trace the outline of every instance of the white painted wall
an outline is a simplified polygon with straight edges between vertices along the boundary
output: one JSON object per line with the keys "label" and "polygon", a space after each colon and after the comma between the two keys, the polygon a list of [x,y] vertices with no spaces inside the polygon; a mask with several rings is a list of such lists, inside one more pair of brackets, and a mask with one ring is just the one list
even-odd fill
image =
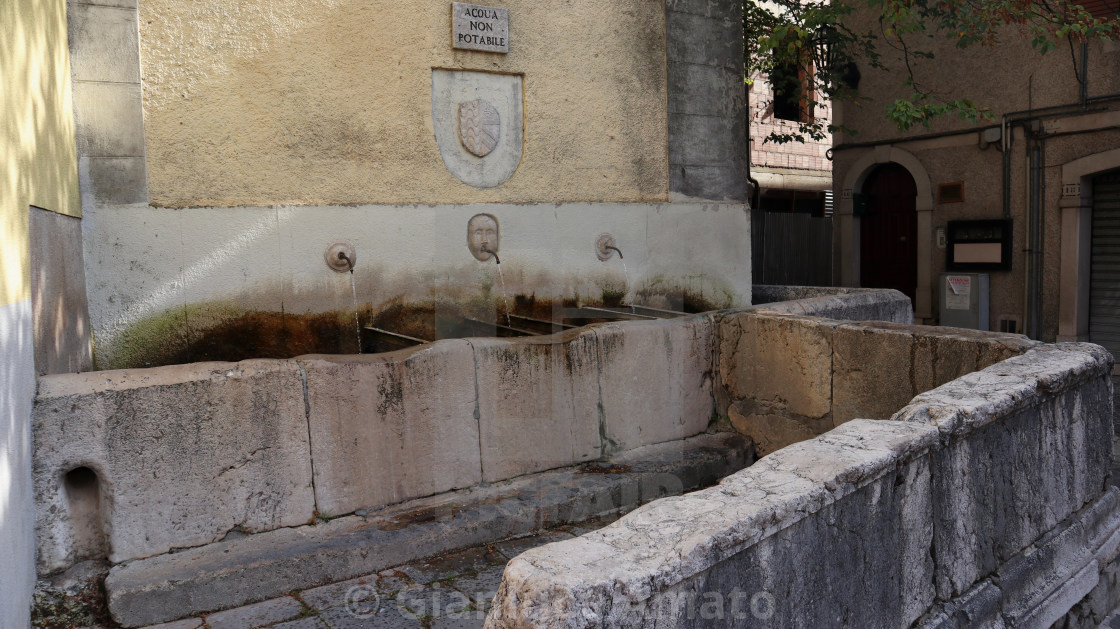
{"label": "white painted wall", "polygon": [[34,519],[31,487],[30,426],[31,410],[35,387],[31,301],[26,300],[0,307],[0,629],[15,629],[30,626],[30,605],[35,576],[34,561]]}
{"label": "white painted wall", "polygon": [[[606,287],[634,291],[650,287],[672,294],[685,290],[704,295],[722,307],[750,305],[750,227],[745,205],[706,203],[650,204],[573,203],[557,204],[384,205],[214,208],[161,208],[145,205],[89,208],[83,220],[91,321],[100,368],[112,365],[114,346],[130,327],[180,306],[226,302],[239,309],[294,313],[352,310],[350,275],[333,272],[324,262],[324,250],[335,240],[353,243],[357,259],[354,276],[358,303],[377,306],[395,299],[423,300],[435,297],[461,303],[487,295],[499,295],[503,278],[510,297],[520,293],[551,299],[578,296],[595,301]],[[494,215],[500,223],[501,275],[493,261],[477,261],[467,248],[467,221],[480,211]],[[612,233],[625,258],[597,259],[595,242],[601,233]]]}

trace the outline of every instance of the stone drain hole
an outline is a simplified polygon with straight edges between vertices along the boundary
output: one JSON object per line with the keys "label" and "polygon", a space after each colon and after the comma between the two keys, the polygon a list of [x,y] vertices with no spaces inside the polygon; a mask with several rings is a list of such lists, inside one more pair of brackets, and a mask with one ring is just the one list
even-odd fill
{"label": "stone drain hole", "polygon": [[97,473],[89,467],[81,466],[71,470],[64,475],[63,482],[70,519],[75,561],[81,561],[93,559],[106,559],[108,555],[108,546],[104,530],[101,508],[101,484]]}

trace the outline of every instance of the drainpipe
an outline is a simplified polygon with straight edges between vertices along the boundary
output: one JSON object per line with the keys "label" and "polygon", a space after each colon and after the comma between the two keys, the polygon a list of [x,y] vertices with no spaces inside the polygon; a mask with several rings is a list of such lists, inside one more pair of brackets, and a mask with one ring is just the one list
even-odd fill
{"label": "drainpipe", "polygon": [[1027,319],[1026,334],[1033,339],[1038,339],[1038,319],[1040,292],[1040,240],[1041,228],[1042,179],[1043,175],[1041,162],[1042,156],[1042,139],[1033,138],[1028,151],[1029,170],[1028,223],[1028,247],[1027,300]]}
{"label": "drainpipe", "polygon": [[746,157],[747,179],[752,186],[751,197],[750,201],[751,209],[758,209],[760,201],[760,184],[751,174],[752,163],[751,150],[751,126],[752,119],[750,105],[750,95],[751,85],[744,80],[745,102],[746,136]]}
{"label": "drainpipe", "polygon": [[1083,108],[1086,108],[1088,103],[1088,63],[1089,45],[1087,41],[1082,43],[1081,48],[1081,63],[1080,90],[1080,101]]}

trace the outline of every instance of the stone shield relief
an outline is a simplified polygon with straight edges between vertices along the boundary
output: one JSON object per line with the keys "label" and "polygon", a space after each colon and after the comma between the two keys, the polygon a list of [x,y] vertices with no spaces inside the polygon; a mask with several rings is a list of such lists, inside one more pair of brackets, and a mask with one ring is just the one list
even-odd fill
{"label": "stone shield relief", "polygon": [[487,188],[501,185],[513,175],[521,160],[523,141],[522,76],[470,71],[432,70],[432,112],[436,142],[445,165],[458,179],[474,187]]}

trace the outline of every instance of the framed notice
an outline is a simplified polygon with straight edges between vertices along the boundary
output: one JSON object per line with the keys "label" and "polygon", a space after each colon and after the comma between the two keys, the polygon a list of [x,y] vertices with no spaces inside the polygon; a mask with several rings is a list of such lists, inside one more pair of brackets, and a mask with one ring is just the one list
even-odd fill
{"label": "framed notice", "polygon": [[976,220],[950,221],[947,226],[947,250],[946,271],[974,271],[1011,270],[1012,222],[1009,218],[996,220]]}

